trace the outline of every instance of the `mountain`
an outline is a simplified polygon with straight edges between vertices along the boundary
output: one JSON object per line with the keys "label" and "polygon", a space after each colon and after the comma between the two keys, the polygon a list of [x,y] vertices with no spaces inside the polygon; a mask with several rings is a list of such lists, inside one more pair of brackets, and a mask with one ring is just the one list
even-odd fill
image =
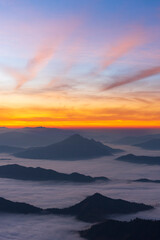
{"label": "mountain", "polygon": [[29,204],[18,202],[14,202],[9,200],[3,199],[5,198],[0,197],[0,212],[7,213],[21,213],[25,214],[34,213],[41,213],[42,211],[42,209],[31,205]]}
{"label": "mountain", "polygon": [[133,145],[137,146],[135,145],[140,144],[147,141],[154,139],[160,138],[160,134],[150,134],[150,135],[134,136],[128,136],[118,139],[112,141],[112,143],[116,144],[129,145]]}
{"label": "mountain", "polygon": [[69,130],[65,130],[54,128],[50,128],[39,127],[35,128],[25,128],[13,130],[8,130],[5,132],[0,133],[0,145],[5,145],[23,147],[32,147],[43,146],[58,142],[73,134],[73,131]]}
{"label": "mountain", "polygon": [[23,148],[17,147],[4,145],[0,145],[0,153],[14,153],[19,152],[25,149]]}
{"label": "mountain", "polygon": [[60,181],[79,182],[84,182],[88,183],[98,181],[107,181],[110,179],[103,177],[94,177],[88,176],[81,174],[75,172],[70,174],[60,173],[53,170],[40,168],[40,167],[35,168],[31,167],[26,167],[15,164],[11,165],[8,165],[0,166],[0,178],[6,178],[22,180],[44,181],[51,180],[56,181]]}
{"label": "mountain", "polygon": [[0,198],[0,212],[6,213],[25,214],[56,214],[71,215],[75,216],[80,220],[88,222],[95,222],[100,221],[105,219],[106,215],[114,213],[132,213],[140,211],[148,210],[153,208],[152,206],[141,204],[135,203],[131,203],[126,201],[120,200],[114,200],[103,196],[99,194],[94,194],[94,195],[87,198],[81,202],[71,207],[62,209],[42,209],[29,204],[24,203],[20,202],[14,202],[1,197]]}
{"label": "mountain", "polygon": [[142,178],[140,179],[134,180],[134,182],[142,182],[145,183],[143,182],[152,183],[160,183],[160,180],[152,180],[150,179]]}
{"label": "mountain", "polygon": [[152,139],[148,141],[138,144],[137,144],[134,146],[140,147],[144,149],[151,150],[160,150],[160,138],[156,139]]}
{"label": "mountain", "polygon": [[[159,139],[160,137],[160,129],[148,128],[107,128],[93,129],[89,128],[89,129],[84,128],[86,129],[80,128],[82,129],[76,129],[76,133],[77,133],[86,137],[89,138],[97,139],[99,141],[103,141],[104,143],[123,144],[123,138],[124,140],[124,144],[130,145],[146,141],[152,138],[157,138],[159,133]],[[131,143],[128,143],[128,140],[131,140]],[[133,138],[133,143],[132,141]],[[137,141],[140,140],[139,142]]]}
{"label": "mountain", "polygon": [[117,158],[116,159],[116,160],[128,162],[142,164],[156,165],[160,165],[160,157],[150,156],[137,156],[132,154],[128,154],[126,155],[121,156]]}
{"label": "mountain", "polygon": [[113,220],[108,220],[102,223],[91,226],[88,230],[84,230],[79,232],[81,237],[90,240],[159,240],[160,238],[160,221],[156,221],[139,219],[136,219],[129,222],[125,222]]}
{"label": "mountain", "polygon": [[136,213],[136,212],[148,210],[153,208],[154,207],[148,205],[131,202],[119,199],[112,199],[104,196],[98,193],[96,193],[93,195],[88,197],[79,203],[67,208],[59,209],[54,208],[46,210],[50,212],[50,213],[60,215],[69,215],[76,216],[76,218],[82,221],[89,222],[94,222],[103,221],[108,216],[112,214],[123,214]]}
{"label": "mountain", "polygon": [[92,139],[88,139],[81,136],[77,134],[75,134],[60,142],[44,147],[31,148],[27,150],[14,154],[14,156],[18,157],[36,159],[40,159],[71,160],[88,159],[111,155],[114,153],[121,151],[122,150],[117,149],[113,149],[103,144]]}

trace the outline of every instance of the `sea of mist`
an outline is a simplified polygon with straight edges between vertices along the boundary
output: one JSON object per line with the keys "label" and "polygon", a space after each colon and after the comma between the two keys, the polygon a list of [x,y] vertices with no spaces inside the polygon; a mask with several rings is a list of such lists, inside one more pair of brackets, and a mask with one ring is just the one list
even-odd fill
{"label": "sea of mist", "polygon": [[[52,181],[40,182],[27,181],[8,179],[0,179],[0,196],[13,201],[19,201],[29,203],[42,208],[55,207],[65,207],[70,206],[84,199],[85,197],[98,192],[106,196],[118,199],[119,198],[131,201],[140,202],[153,205],[156,209],[136,214],[113,216],[111,217],[115,219],[128,220],[138,217],[152,219],[160,219],[160,184],[154,183],[145,183],[135,182],[131,181],[139,178],[160,179],[160,166],[141,164],[128,163],[115,160],[115,158],[121,155],[129,153],[152,156],[160,156],[160,151],[147,151],[136,147],[124,146],[119,146],[117,145],[113,147],[124,149],[125,152],[115,156],[105,157],[90,160],[74,161],[36,160],[16,158],[6,154],[0,154],[0,159],[6,158],[10,158],[10,160],[0,160],[0,165],[13,164],[17,164],[25,166],[40,167],[66,173],[77,172],[93,176],[105,176],[111,179],[111,181],[105,182],[99,182],[87,184],[69,183],[64,182],[58,183]],[[77,231],[89,227],[90,225],[76,220],[75,218],[54,216],[18,215],[9,214],[2,214],[0,217],[1,226],[0,235],[0,240],[11,239],[19,240],[21,239],[26,240],[30,239],[37,240],[59,240],[63,239],[70,240],[79,240],[80,238],[77,233]]]}

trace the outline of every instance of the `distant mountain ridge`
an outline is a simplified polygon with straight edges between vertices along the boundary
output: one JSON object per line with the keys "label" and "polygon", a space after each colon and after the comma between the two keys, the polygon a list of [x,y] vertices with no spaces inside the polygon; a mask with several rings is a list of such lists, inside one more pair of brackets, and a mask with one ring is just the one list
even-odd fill
{"label": "distant mountain ridge", "polygon": [[75,160],[88,159],[100,157],[105,156],[109,156],[115,153],[123,151],[119,149],[114,149],[92,139],[88,139],[83,137],[78,134],[75,134],[71,136],[60,142],[50,145],[43,147],[39,147],[27,149],[27,150],[14,154],[14,156],[18,157],[36,159],[42,159],[63,160]]}
{"label": "distant mountain ridge", "polygon": [[156,138],[158,139],[152,139],[148,141],[142,142],[144,143],[137,144],[134,146],[140,147],[147,150],[160,150],[160,138]]}
{"label": "distant mountain ridge", "polygon": [[132,136],[128,136],[114,140],[114,141],[111,142],[115,144],[129,145],[133,145],[137,146],[135,145],[140,144],[147,141],[151,141],[149,140],[160,138],[160,134],[151,134],[149,135]]}
{"label": "distant mountain ridge", "polygon": [[146,183],[144,182],[149,183],[160,183],[160,180],[153,180],[145,178],[142,178],[134,180],[134,182],[141,182]]}
{"label": "distant mountain ridge", "polygon": [[19,152],[25,150],[25,148],[16,147],[14,146],[0,145],[0,153],[14,153]]}
{"label": "distant mountain ridge", "polygon": [[48,128],[39,127],[35,128],[25,128],[21,129],[9,130],[7,128],[6,132],[0,132],[0,145],[5,145],[21,147],[29,147],[46,146],[44,145],[55,143],[64,139],[69,136],[73,134],[74,132],[70,130],[66,130],[54,128]]}
{"label": "distant mountain ridge", "polygon": [[115,159],[117,160],[127,162],[135,163],[140,164],[156,165],[160,165],[160,157],[155,156],[151,157],[153,156],[139,156],[132,154],[129,154],[121,156]]}
{"label": "distant mountain ridge", "polygon": [[84,183],[82,182],[88,183],[98,181],[108,181],[109,179],[105,177],[93,177],[81,174],[80,174],[76,172],[69,174],[61,173],[50,169],[46,169],[38,167],[36,168],[30,167],[26,167],[15,164],[11,164],[13,165],[6,165],[0,166],[0,178],[7,178],[21,180],[43,181],[61,181],[74,182]]}

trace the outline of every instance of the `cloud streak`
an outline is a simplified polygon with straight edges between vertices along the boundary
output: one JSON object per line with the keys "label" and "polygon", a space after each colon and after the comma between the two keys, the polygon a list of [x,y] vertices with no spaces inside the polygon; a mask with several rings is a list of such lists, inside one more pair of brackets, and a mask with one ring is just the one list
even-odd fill
{"label": "cloud streak", "polygon": [[117,79],[119,80],[110,84],[105,84],[102,89],[102,91],[110,90],[111,89],[124,85],[134,82],[142,80],[142,79],[150,77],[155,75],[160,74],[160,66],[157,66],[147,69],[142,70],[138,72],[135,75],[129,76],[122,77]]}
{"label": "cloud streak", "polygon": [[56,83],[61,81],[62,79],[63,78],[70,72],[75,65],[77,63],[80,52],[81,52],[82,46],[82,45],[80,41],[78,42],[71,47],[69,49],[69,53],[67,55],[65,66],[61,73],[60,72],[60,76],[57,76],[51,79],[51,80],[46,86],[46,88],[50,88],[51,87]]}
{"label": "cloud streak", "polygon": [[[81,23],[81,19],[75,19],[75,21],[71,20],[64,22],[59,22],[59,26],[57,21],[57,26],[55,26],[55,23],[50,26],[51,30],[53,28],[49,36],[45,36],[45,40],[43,40],[43,44],[42,45],[31,59],[29,59],[27,64],[26,65],[25,69],[21,70],[19,70],[15,68],[7,66],[1,66],[2,69],[16,80],[17,84],[15,89],[19,89],[24,84],[27,82],[32,80],[37,77],[37,76],[42,69],[44,69],[49,62],[55,55],[59,49],[62,44],[64,44],[66,40],[68,40],[80,25]],[[68,68],[70,68],[71,62]],[[47,25],[46,29],[49,26]]]}
{"label": "cloud streak", "polygon": [[105,70],[110,66],[115,63],[124,56],[135,48],[140,46],[147,42],[147,38],[143,30],[138,30],[128,34],[121,39],[118,40],[116,44],[112,45],[108,51],[108,44],[103,47],[101,51],[102,52],[101,57],[101,58],[99,61],[99,66],[89,74],[91,77],[96,76]]}
{"label": "cloud streak", "polygon": [[54,54],[54,50],[52,49],[45,49],[38,52],[37,53],[32,59],[28,61],[26,68],[24,71],[21,71],[11,67],[5,66],[2,67],[3,70],[10,75],[16,80],[17,84],[15,89],[18,89],[27,82],[33,80],[38,74],[48,63],[52,58]]}
{"label": "cloud streak", "polygon": [[6,66],[2,66],[3,70],[13,77],[16,81],[17,82],[16,89],[18,89],[24,84],[29,81],[33,80],[38,74],[49,62],[53,57],[59,45],[58,41],[54,46],[55,47],[48,47],[44,46],[40,49],[37,52],[34,57],[29,60],[26,67],[23,72],[14,68]]}
{"label": "cloud streak", "polygon": [[100,65],[100,69],[103,71],[104,70],[108,67],[114,63],[122,57],[133,49],[139,46],[145,42],[145,39],[144,34],[140,34],[139,32],[137,33],[132,33],[132,34],[125,37],[121,40],[107,52],[104,56]]}

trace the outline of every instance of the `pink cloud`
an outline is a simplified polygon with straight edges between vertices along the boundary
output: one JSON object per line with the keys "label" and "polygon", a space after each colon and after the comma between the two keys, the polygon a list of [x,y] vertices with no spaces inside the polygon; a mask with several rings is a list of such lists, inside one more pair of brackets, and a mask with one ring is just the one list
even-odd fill
{"label": "pink cloud", "polygon": [[135,75],[122,77],[120,78],[116,78],[119,80],[117,81],[112,83],[108,85],[109,84],[105,84],[102,89],[104,91],[118,87],[124,85],[134,82],[141,80],[145,78],[150,77],[155,75],[160,74],[160,66],[155,66],[157,67],[154,67],[147,69],[142,70],[136,73]]}
{"label": "pink cloud", "polygon": [[46,86],[48,89],[48,87],[52,87],[54,83],[61,81],[62,79],[63,78],[69,73],[78,61],[79,55],[80,51],[81,52],[82,47],[82,43],[83,42],[79,41],[77,42],[73,45],[70,48],[69,46],[69,50],[67,54],[66,53],[67,57],[65,59],[65,65],[61,72],[60,71],[60,76],[57,76],[52,79]]}
{"label": "pink cloud", "polygon": [[141,46],[142,45],[147,42],[148,39],[147,38],[143,30],[136,30],[131,33],[127,34],[127,35],[120,39],[118,39],[117,43],[113,45],[110,49],[106,49],[108,48],[108,45],[103,47],[100,51],[102,53],[99,61],[99,65],[96,70],[95,70],[89,75],[93,76],[97,75],[101,72],[105,70],[111,65],[115,63],[121,58],[137,47]]}
{"label": "pink cloud", "polygon": [[[13,77],[16,81],[17,82],[16,89],[18,89],[24,84],[29,81],[33,80],[39,73],[42,69],[46,67],[46,66],[49,62],[55,55],[55,54],[66,40],[71,37],[74,32],[79,24],[80,24],[80,20],[75,20],[73,23],[69,22],[63,25],[61,21],[56,27],[54,22],[53,28],[55,27],[50,36],[46,36],[41,47],[35,54],[30,60],[29,58],[26,68],[22,70],[20,70],[7,66],[2,66],[2,69],[7,73]],[[71,68],[71,62],[70,62],[67,67],[68,69]],[[53,33],[55,32],[56,34]],[[66,70],[67,73],[67,69]]]}

